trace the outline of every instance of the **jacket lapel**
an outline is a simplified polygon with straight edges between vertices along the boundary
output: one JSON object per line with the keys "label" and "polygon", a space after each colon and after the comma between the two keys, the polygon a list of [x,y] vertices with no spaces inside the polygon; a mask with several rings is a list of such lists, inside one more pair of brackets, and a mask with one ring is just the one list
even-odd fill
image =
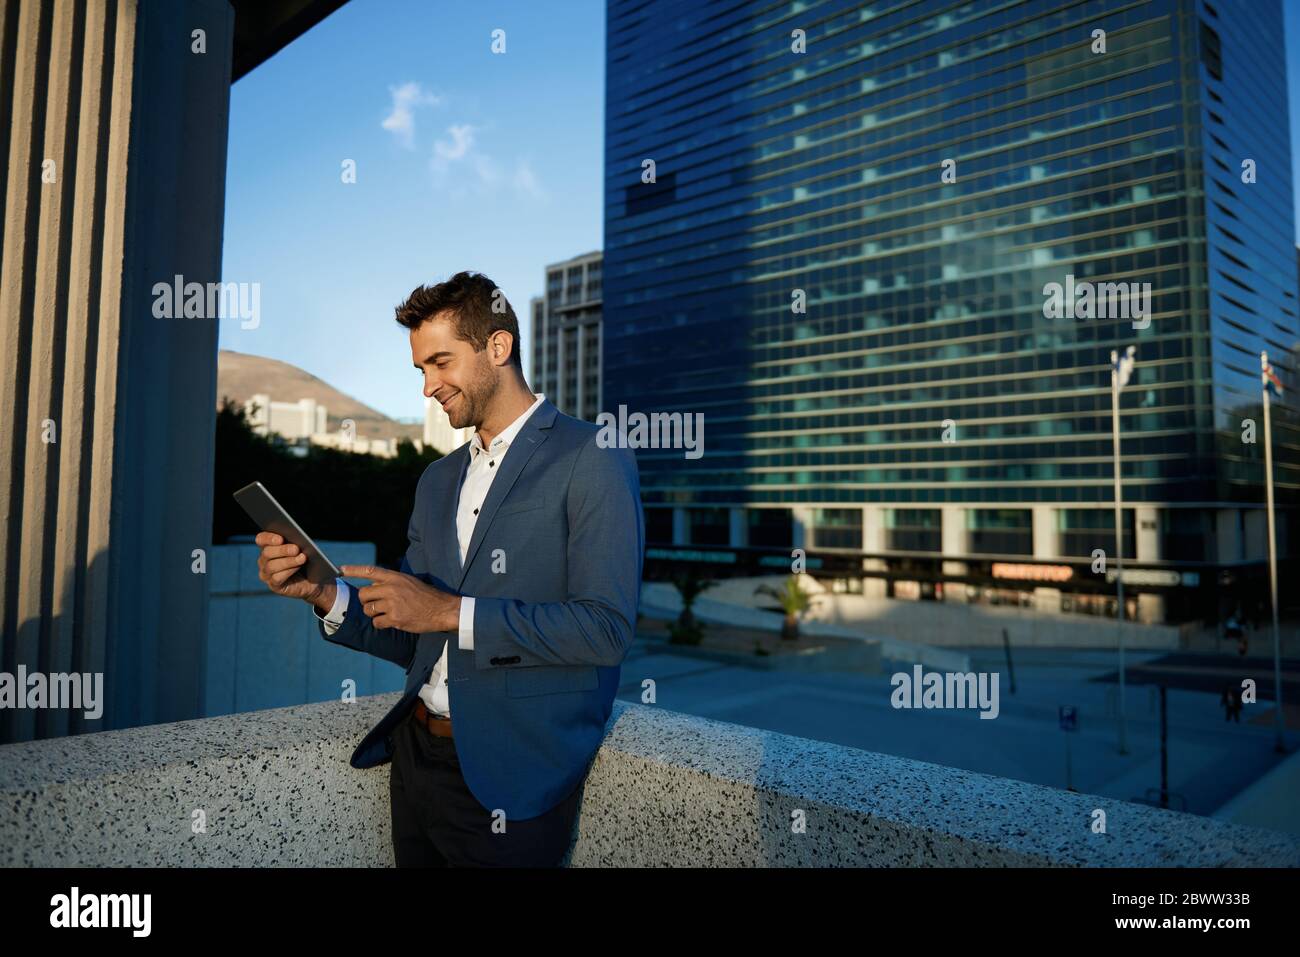
{"label": "jacket lapel", "polygon": [[449,454],[460,458],[459,467],[446,470],[440,483],[432,490],[429,517],[426,527],[420,531],[425,537],[427,559],[432,563],[429,571],[434,577],[450,586],[462,579],[461,573],[457,527],[457,516],[459,495],[469,462],[469,443],[465,442]]}
{"label": "jacket lapel", "polygon": [[[458,592],[463,586],[465,577],[499,506],[506,497],[531,458],[546,439],[558,412],[549,399],[543,401],[529,418],[511,443],[500,464],[501,468],[493,480],[486,498],[477,518],[464,564],[461,568],[457,583]],[[452,541],[456,544],[456,509],[452,514]]]}

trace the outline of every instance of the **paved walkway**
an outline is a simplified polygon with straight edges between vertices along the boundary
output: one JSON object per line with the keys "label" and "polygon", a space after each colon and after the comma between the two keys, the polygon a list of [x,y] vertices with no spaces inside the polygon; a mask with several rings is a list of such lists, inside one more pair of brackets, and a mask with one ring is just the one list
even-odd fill
{"label": "paved walkway", "polygon": [[[1238,654],[1236,643],[1222,637],[1222,629],[1205,628],[1191,634],[1182,650],[1199,653],[1218,653],[1230,656]],[[1271,621],[1259,622],[1258,627],[1252,628],[1246,623],[1247,656],[1267,656],[1271,659],[1273,652],[1273,635]],[[1279,627],[1283,657],[1300,657],[1300,623],[1282,622]]]}
{"label": "paved walkway", "polygon": [[[623,665],[620,698],[640,702],[642,679],[654,678],[658,705],[676,711],[904,757],[1058,787],[1066,786],[1066,734],[1058,729],[1058,706],[1071,704],[1079,710],[1079,731],[1070,736],[1073,787],[1077,790],[1125,800],[1140,798],[1160,784],[1158,696],[1153,688],[1129,686],[1127,693],[1128,756],[1117,751],[1117,688],[1098,679],[1115,670],[1115,653],[1050,649],[1018,653],[1015,660],[1016,694],[1011,694],[1001,649],[973,649],[972,670],[999,672],[999,717],[981,720],[977,711],[894,709],[890,702],[893,671],[911,671],[911,665],[887,665],[883,675],[790,673],[742,668],[671,654],[648,654],[639,641]],[[1253,723],[1271,704],[1248,705],[1240,723],[1227,724],[1216,694],[1187,690],[1168,691],[1170,789],[1185,796],[1187,811],[1206,815],[1215,810],[1277,763],[1271,722]],[[1129,653],[1127,663],[1136,666],[1161,654]],[[1289,748],[1300,746],[1300,736],[1291,735]]]}

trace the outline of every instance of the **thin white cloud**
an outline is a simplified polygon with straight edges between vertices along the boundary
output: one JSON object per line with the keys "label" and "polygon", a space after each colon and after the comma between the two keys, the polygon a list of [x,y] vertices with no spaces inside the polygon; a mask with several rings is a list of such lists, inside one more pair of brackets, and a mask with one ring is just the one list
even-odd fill
{"label": "thin white cloud", "polygon": [[442,101],[436,94],[425,91],[419,83],[412,81],[397,87],[389,87],[392,98],[392,108],[390,114],[381,122],[381,127],[393,133],[400,143],[408,149],[414,148],[414,112],[416,108],[437,105]]}
{"label": "thin white cloud", "polygon": [[444,171],[453,163],[465,158],[474,148],[474,127],[467,124],[458,124],[449,127],[447,131],[451,138],[450,140],[440,139],[435,142],[433,153],[433,166],[436,171]]}
{"label": "thin white cloud", "polygon": [[488,156],[479,155],[474,158],[475,169],[479,182],[489,190],[493,190],[500,184],[502,176],[499,164]]}
{"label": "thin white cloud", "polygon": [[[436,187],[447,190],[454,197],[464,196],[468,187],[480,195],[494,193],[506,186],[518,194],[543,201],[548,198],[530,164],[526,160],[517,159],[512,173],[508,175],[500,162],[480,150],[477,133],[480,128],[467,124],[455,124],[447,128],[446,135],[434,143],[430,164]],[[464,170],[463,175],[456,175],[458,170]]]}
{"label": "thin white cloud", "polygon": [[517,159],[513,184],[516,191],[536,199],[544,201],[549,198],[547,192],[542,188],[535,172],[528,161],[524,159]]}

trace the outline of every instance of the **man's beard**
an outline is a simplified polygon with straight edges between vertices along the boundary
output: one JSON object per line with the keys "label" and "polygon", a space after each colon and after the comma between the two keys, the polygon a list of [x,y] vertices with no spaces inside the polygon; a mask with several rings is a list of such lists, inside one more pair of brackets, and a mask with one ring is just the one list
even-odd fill
{"label": "man's beard", "polygon": [[490,373],[472,383],[472,392],[468,389],[461,390],[455,408],[449,415],[449,421],[453,428],[477,427],[481,420],[483,412],[490,403],[491,399],[497,390],[497,383]]}
{"label": "man's beard", "polygon": [[449,415],[449,424],[456,429],[464,428],[473,424],[475,418],[476,404],[466,392],[462,391],[457,398],[457,408],[453,409]]}

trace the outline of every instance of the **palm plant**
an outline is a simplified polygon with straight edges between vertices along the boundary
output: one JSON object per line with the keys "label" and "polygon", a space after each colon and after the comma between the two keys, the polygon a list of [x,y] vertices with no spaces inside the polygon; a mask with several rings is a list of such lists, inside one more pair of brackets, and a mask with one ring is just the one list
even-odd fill
{"label": "palm plant", "polygon": [[792,575],[783,584],[780,589],[764,584],[755,589],[754,595],[764,594],[775,599],[785,614],[781,635],[783,640],[797,640],[799,636],[799,619],[810,609],[814,593],[803,590],[797,577]]}
{"label": "palm plant", "polygon": [[670,627],[671,643],[698,644],[702,636],[702,630],[693,613],[692,606],[701,593],[719,584],[715,580],[703,578],[689,567],[685,572],[673,576],[671,580],[681,596],[682,602],[682,610],[674,626]]}

